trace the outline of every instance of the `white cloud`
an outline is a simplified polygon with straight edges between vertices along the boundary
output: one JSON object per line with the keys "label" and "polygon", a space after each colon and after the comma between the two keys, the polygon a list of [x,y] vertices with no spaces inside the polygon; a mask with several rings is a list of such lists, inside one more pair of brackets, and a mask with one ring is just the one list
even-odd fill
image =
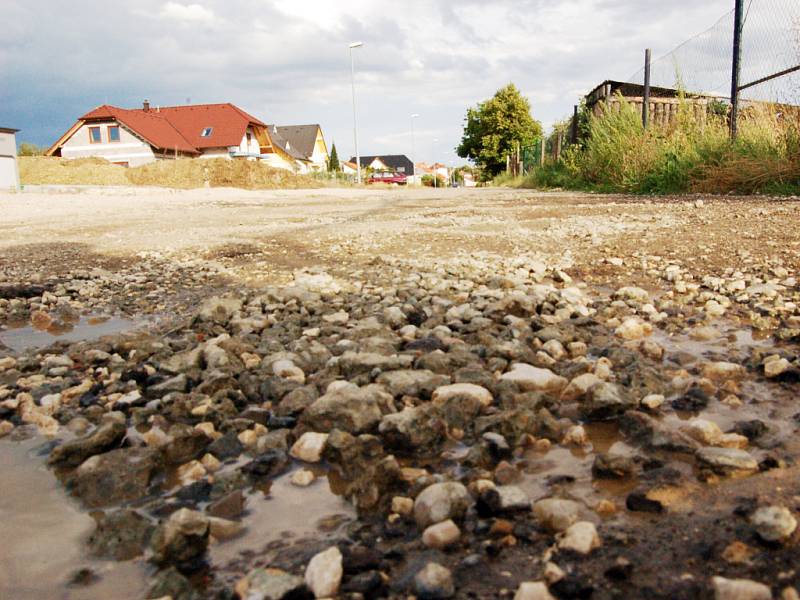
{"label": "white cloud", "polygon": [[215,14],[207,8],[199,4],[194,3],[186,5],[170,1],[163,5],[159,14],[161,17],[180,21],[191,22],[213,22],[215,19]]}

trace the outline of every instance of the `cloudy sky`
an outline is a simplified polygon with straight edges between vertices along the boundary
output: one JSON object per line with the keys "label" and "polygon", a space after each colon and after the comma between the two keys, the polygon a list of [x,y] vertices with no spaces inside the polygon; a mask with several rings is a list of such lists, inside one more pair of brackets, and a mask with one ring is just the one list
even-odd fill
{"label": "cloudy sky", "polygon": [[353,153],[352,113],[348,43],[359,39],[365,46],[355,51],[360,153],[412,153],[411,113],[421,115],[415,121],[417,159],[456,162],[453,149],[459,141],[466,108],[486,98],[505,83],[514,82],[532,101],[534,116],[547,125],[570,113],[580,96],[608,77],[625,79],[641,66],[644,47],[651,46],[657,56],[711,25],[732,8],[733,0],[419,0],[380,2],[361,0],[118,0],[0,0],[0,125],[22,129],[18,139],[48,146],[83,113],[103,103],[136,108],[145,97],[154,105],[233,102],[266,122],[282,124],[321,123],[329,144],[335,140],[341,156]]}

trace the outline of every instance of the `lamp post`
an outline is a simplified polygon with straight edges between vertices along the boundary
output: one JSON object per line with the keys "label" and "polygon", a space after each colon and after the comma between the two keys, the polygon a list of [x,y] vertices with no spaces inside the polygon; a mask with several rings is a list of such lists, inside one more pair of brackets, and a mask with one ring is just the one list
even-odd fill
{"label": "lamp post", "polygon": [[416,172],[415,157],[416,153],[415,148],[415,125],[414,120],[420,116],[419,114],[415,113],[410,116],[411,120],[412,146],[412,155],[411,159],[412,163],[412,172],[414,184],[418,184],[416,176]]}
{"label": "lamp post", "polygon": [[433,140],[433,164],[432,164],[434,188],[438,188],[438,173],[436,167],[436,144],[439,140],[435,137]]}
{"label": "lamp post", "polygon": [[361,174],[360,155],[358,145],[357,123],[356,104],[355,79],[354,70],[354,62],[353,49],[359,48],[363,46],[363,42],[354,42],[349,45],[349,50],[351,61],[351,81],[352,93],[353,115],[354,140],[357,166],[357,183],[362,184]]}

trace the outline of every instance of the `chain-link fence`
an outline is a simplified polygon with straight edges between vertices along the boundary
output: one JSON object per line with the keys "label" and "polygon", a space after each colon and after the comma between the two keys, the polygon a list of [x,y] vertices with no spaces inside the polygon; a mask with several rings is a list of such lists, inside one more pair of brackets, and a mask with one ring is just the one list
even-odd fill
{"label": "chain-link fence", "polygon": [[[744,0],[741,51],[740,99],[800,105],[800,0]],[[651,86],[668,88],[680,88],[688,92],[729,98],[731,91],[732,62],[735,21],[735,11],[731,10],[710,28],[686,41],[651,64]],[[642,83],[644,79],[644,68],[629,76],[627,82]]]}

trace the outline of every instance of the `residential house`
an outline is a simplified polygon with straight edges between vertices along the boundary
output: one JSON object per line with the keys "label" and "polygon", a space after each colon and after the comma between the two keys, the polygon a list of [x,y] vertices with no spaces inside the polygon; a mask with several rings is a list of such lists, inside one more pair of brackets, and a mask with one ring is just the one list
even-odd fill
{"label": "residential house", "polygon": [[449,180],[450,172],[447,166],[441,163],[436,163],[432,165],[422,162],[416,164],[417,174],[421,177],[427,175],[431,176],[435,173],[446,181]]}
{"label": "residential house", "polygon": [[309,125],[277,126],[277,134],[283,138],[292,149],[304,157],[309,163],[310,171],[324,171],[328,169],[329,153],[321,127],[317,124]]}
{"label": "residential house", "polygon": [[[389,171],[394,172],[408,176],[414,176],[414,164],[406,155],[381,155],[379,156],[364,156],[360,157],[362,169],[368,168],[374,171]],[[355,164],[356,160],[354,156],[350,161]]]}
{"label": "residential house", "polygon": [[5,127],[0,127],[0,191],[11,190],[15,190],[19,188],[19,174],[17,162],[16,133],[19,130]]}
{"label": "residential house", "polygon": [[273,167],[296,171],[303,171],[309,161],[299,153],[289,152],[263,122],[230,103],[160,107],[152,108],[146,100],[141,109],[125,109],[108,105],[101,106],[85,114],[45,153],[49,156],[59,156],[69,159],[89,157],[99,157],[124,166],[137,166],[159,160],[181,158],[239,158],[264,161]]}
{"label": "residential house", "polygon": [[340,166],[343,173],[349,175],[357,175],[357,163],[354,161],[345,161],[340,163]]}

